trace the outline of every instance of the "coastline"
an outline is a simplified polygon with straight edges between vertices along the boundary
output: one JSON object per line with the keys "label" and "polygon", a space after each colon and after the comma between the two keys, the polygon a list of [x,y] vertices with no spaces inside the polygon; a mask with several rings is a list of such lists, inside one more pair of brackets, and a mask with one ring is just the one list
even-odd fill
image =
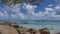
{"label": "coastline", "polygon": [[[18,34],[50,34],[50,32],[48,28],[43,28],[38,30],[33,28],[26,28],[17,24],[15,21],[13,24],[12,22],[4,22],[3,24],[0,24],[0,25],[2,25],[0,26],[1,27],[1,26],[6,26],[5,28],[8,28],[9,31],[9,28],[7,27],[8,25],[9,27],[13,27],[17,31]],[[10,34],[9,32],[8,34]],[[4,27],[3,27],[4,28]],[[1,29],[1,28],[0,29]],[[7,29],[6,29],[7,30]],[[4,30],[3,30],[4,31]],[[7,32],[6,33],[7,33]]]}
{"label": "coastline", "polygon": [[[57,27],[54,25],[53,28],[52,25],[50,26],[50,25],[47,25],[46,24],[44,25],[44,23],[43,24],[40,23],[40,25],[37,25],[32,23],[32,24],[31,23],[26,23],[26,24],[24,23],[22,24],[21,23],[20,24],[16,22],[9,22],[9,21],[7,22],[6,21],[0,24],[0,25],[5,25],[5,26],[13,27],[15,30],[21,34],[22,31],[22,34],[28,34],[29,33],[31,34],[30,32],[32,32],[36,34],[37,33],[37,34],[41,34],[41,31],[43,32],[43,31],[47,31],[45,33],[47,32],[48,34],[56,34],[60,32],[59,28],[60,30],[59,25],[57,25],[58,27]],[[45,26],[44,28],[43,26]],[[25,24],[25,25],[24,24]],[[30,25],[29,24],[30,24]],[[40,31],[39,31],[40,30]]]}

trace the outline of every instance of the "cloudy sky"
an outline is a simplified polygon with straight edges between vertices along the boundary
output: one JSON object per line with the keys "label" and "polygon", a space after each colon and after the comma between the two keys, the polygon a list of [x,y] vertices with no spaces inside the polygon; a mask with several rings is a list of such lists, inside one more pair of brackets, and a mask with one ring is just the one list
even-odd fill
{"label": "cloudy sky", "polygon": [[17,4],[13,6],[11,5],[10,7],[3,4],[2,5],[2,1],[0,0],[0,20],[60,20],[60,0],[44,0],[46,1],[38,5],[32,5],[24,3],[20,4]]}

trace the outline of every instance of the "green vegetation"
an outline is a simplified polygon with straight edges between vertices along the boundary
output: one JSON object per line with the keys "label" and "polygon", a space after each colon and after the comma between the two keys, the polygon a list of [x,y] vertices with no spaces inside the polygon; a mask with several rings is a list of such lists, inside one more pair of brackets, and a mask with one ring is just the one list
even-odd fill
{"label": "green vegetation", "polygon": [[8,5],[16,4],[23,3],[24,2],[28,4],[28,3],[33,5],[34,4],[42,3],[44,0],[38,0],[38,3],[34,3],[37,1],[35,0],[2,0],[2,3]]}
{"label": "green vegetation", "polygon": [[13,3],[18,4],[18,3],[22,3],[22,0],[13,0]]}

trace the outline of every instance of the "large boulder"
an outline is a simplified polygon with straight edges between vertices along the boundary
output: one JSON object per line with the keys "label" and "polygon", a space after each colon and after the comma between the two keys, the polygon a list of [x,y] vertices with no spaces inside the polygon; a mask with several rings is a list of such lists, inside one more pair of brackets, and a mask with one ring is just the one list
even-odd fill
{"label": "large boulder", "polygon": [[32,33],[30,34],[35,34],[37,30],[32,28],[28,29],[28,32]]}
{"label": "large boulder", "polygon": [[30,32],[26,32],[23,34],[32,34]]}
{"label": "large boulder", "polygon": [[15,28],[8,26],[4,25],[0,25],[0,34],[18,34],[18,33]]}
{"label": "large boulder", "polygon": [[56,33],[54,34],[60,34],[60,32]]}
{"label": "large boulder", "polygon": [[41,34],[38,30],[35,34]]}
{"label": "large boulder", "polygon": [[43,28],[39,30],[41,34],[50,34],[50,32],[48,28]]}

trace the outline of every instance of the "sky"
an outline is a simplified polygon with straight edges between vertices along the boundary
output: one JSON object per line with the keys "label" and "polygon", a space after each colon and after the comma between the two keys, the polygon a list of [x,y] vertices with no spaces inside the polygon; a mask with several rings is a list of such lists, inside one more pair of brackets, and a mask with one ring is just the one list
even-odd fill
{"label": "sky", "polygon": [[20,4],[19,4],[8,6],[2,3],[2,0],[0,0],[0,20],[60,20],[60,0],[44,0],[44,2],[39,4],[40,5],[32,5],[24,3]]}

